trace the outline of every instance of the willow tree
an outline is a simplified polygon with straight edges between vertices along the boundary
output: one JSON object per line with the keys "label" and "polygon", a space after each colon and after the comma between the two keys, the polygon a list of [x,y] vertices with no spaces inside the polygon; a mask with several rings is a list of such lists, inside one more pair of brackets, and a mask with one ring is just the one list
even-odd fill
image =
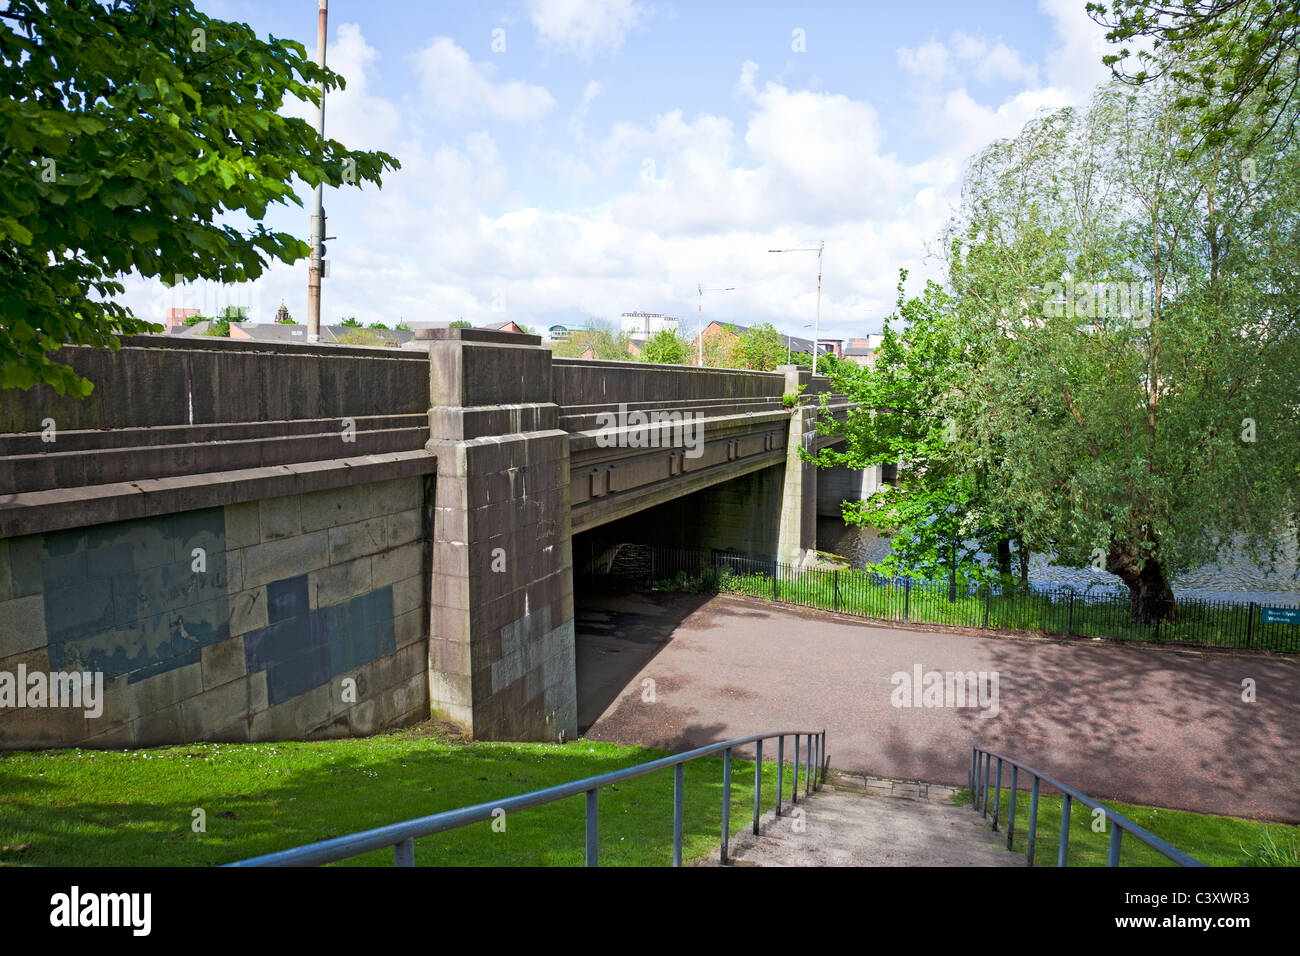
{"label": "willow tree", "polygon": [[1194,140],[1214,148],[1226,139],[1239,138],[1249,145],[1277,131],[1286,142],[1294,138],[1296,113],[1293,102],[1300,94],[1300,9],[1293,0],[1090,0],[1085,7],[1094,20],[1108,28],[1107,38],[1116,48],[1102,59],[1117,77],[1137,85],[1171,78],[1181,89],[1175,105],[1185,111],[1184,119]]}
{"label": "willow tree", "polygon": [[1114,84],[1100,89],[1085,112],[1064,111],[1035,120],[1017,138],[991,145],[970,164],[960,213],[948,231],[949,275],[964,340],[957,376],[960,398],[959,455],[989,475],[1002,509],[1040,549],[1053,551],[1061,563],[1104,568],[1119,576],[1130,590],[1135,620],[1173,616],[1171,576],[1212,560],[1234,539],[1256,560],[1270,565],[1296,518],[1300,480],[1295,451],[1300,445],[1300,158],[1284,144],[1245,156],[1232,138],[1210,147],[1196,141],[1175,104],[1181,93],[1163,84],[1133,90]]}
{"label": "willow tree", "polygon": [[160,329],[117,302],[124,275],[233,283],[255,280],[272,260],[292,262],[309,254],[308,244],[293,235],[269,231],[261,222],[269,205],[301,203],[293,183],[361,186],[398,163],[386,153],[349,150],[336,140],[321,138],[309,123],[281,112],[287,98],[318,102],[317,83],[329,89],[343,86],[343,78],[309,60],[301,43],[276,38],[260,39],[249,26],[204,16],[187,0],[123,0],[83,3],[66,0],[9,0],[0,17],[0,292],[0,387],[29,387],[38,383],[84,397],[92,385],[48,354],[66,344],[117,348],[119,335]]}

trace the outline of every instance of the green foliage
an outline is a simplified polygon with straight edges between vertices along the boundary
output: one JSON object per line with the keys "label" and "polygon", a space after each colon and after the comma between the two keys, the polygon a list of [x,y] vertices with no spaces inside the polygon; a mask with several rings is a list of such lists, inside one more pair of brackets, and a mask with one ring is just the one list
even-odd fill
{"label": "green foliage", "polygon": [[449,328],[473,328],[472,323],[466,320],[460,319],[453,321],[449,324]]}
{"label": "green foliage", "polygon": [[661,364],[685,364],[687,357],[687,349],[688,345],[669,329],[663,329],[650,338],[643,348],[640,357],[642,361]]}
{"label": "green foliage", "polygon": [[630,334],[623,332],[617,332],[610,323],[598,323],[592,330],[572,332],[567,340],[552,345],[553,354],[563,357],[580,357],[589,347],[595,352],[594,357],[599,360],[630,361],[636,360],[630,350]]}
{"label": "green foliage", "polygon": [[803,405],[802,394],[806,388],[806,384],[802,384],[793,392],[787,392],[783,394],[782,401],[783,407],[788,408],[794,408]]}
{"label": "green foliage", "polygon": [[395,336],[385,334],[372,326],[368,328],[349,327],[349,331],[337,335],[336,343],[346,345],[381,347],[400,347],[400,344]]}
{"label": "green foliage", "polygon": [[185,326],[193,326],[202,322],[211,321],[211,319],[200,314],[197,313],[187,317],[182,321]]}
{"label": "green foliage", "polygon": [[956,429],[955,455],[973,474],[986,477],[999,509],[1039,551],[1055,551],[1062,563],[1083,566],[1094,556],[1131,587],[1135,613],[1148,619],[1168,604],[1171,575],[1213,560],[1223,543],[1237,537],[1254,560],[1269,566],[1300,505],[1300,479],[1293,452],[1300,444],[1300,293],[1300,155],[1280,143],[1262,148],[1259,180],[1241,176],[1244,143],[1233,141],[1206,148],[1181,126],[1174,88],[1147,85],[1134,94],[1114,83],[1098,92],[1086,113],[1066,111],[1036,119],[1016,139],[992,145],[971,163],[961,213],[948,232],[949,272],[958,324],[946,380]]}
{"label": "green foliage", "polygon": [[368,324],[367,328],[374,330],[381,330],[388,331],[388,326],[381,322],[376,321]]}
{"label": "green foliage", "polygon": [[770,371],[786,363],[787,349],[787,339],[770,322],[748,327],[740,336],[734,348],[735,367],[753,370]]}
{"label": "green foliage", "polygon": [[[824,432],[843,432],[847,440],[843,450],[825,448],[813,460],[823,467],[841,465],[856,468],[898,464],[898,480],[862,502],[845,503],[843,514],[846,523],[874,526],[891,539],[891,551],[872,569],[891,576],[983,578],[988,570],[976,559],[979,550],[996,550],[996,539],[1011,535],[990,497],[984,472],[973,468],[957,454],[954,419],[961,383],[955,363],[961,348],[952,298],[937,284],[929,281],[920,297],[905,298],[906,270],[900,270],[895,313],[885,322],[884,337],[873,368],[865,369],[850,363],[837,363],[829,370],[832,387],[856,404],[842,428],[824,416],[817,426]],[[906,326],[906,338],[895,329],[895,325]]]}
{"label": "green foliage", "polygon": [[[1178,86],[1176,108],[1188,111],[1186,132],[1206,147],[1217,148],[1233,137],[1252,142],[1279,129],[1289,142],[1295,118],[1290,106],[1300,89],[1300,7],[1289,0],[1199,0],[1180,4],[1150,0],[1115,0],[1087,3],[1087,9],[1092,18],[1110,29],[1106,39],[1122,47],[1102,59],[1119,78],[1137,84],[1167,79]],[[1148,41],[1151,48],[1132,51],[1126,44],[1135,38]]]}
{"label": "green foliage", "polygon": [[221,337],[229,337],[230,331],[230,319],[224,316],[211,320],[211,325],[201,334],[210,336]]}
{"label": "green foliage", "polygon": [[353,316],[349,316],[340,320],[339,325],[343,327],[354,328],[363,328],[362,323]]}
{"label": "green foliage", "polygon": [[[704,367],[723,368],[736,368],[741,366],[737,351],[738,337],[716,333],[712,335],[705,335],[703,345],[703,363]],[[699,345],[695,344],[691,350],[692,362],[698,353]]]}
{"label": "green foliage", "polygon": [[[293,262],[309,254],[306,243],[290,234],[270,232],[258,222],[272,203],[301,203],[291,188],[295,177],[310,185],[379,182],[381,172],[399,165],[388,153],[351,151],[335,140],[322,140],[309,123],[280,112],[288,96],[317,102],[316,82],[341,88],[342,77],[317,67],[300,43],[275,38],[259,39],[248,25],[217,20],[196,10],[190,0],[84,3],[61,0],[9,0],[0,31],[0,226],[0,388],[48,384],[60,392],[85,396],[93,386],[47,355],[63,343],[115,349],[118,335],[162,330],[140,319],[114,299],[125,290],[118,277],[133,270],[146,278],[234,283],[256,279],[271,261]],[[229,211],[246,213],[256,224],[247,231],[217,222]]]}
{"label": "green foliage", "polygon": [[1252,865],[1274,867],[1300,867],[1300,837],[1293,828],[1288,827],[1264,825],[1260,827],[1256,843],[1251,847],[1242,847],[1242,852],[1246,854]]}
{"label": "green foliage", "polygon": [[403,321],[401,321],[394,326],[394,330],[399,331],[411,331],[410,327]]}

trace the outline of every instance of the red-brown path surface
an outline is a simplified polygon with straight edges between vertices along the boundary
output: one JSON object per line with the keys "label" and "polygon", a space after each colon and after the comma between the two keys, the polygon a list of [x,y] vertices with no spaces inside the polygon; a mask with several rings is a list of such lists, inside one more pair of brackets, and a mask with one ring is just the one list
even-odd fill
{"label": "red-brown path surface", "polygon": [[[588,738],[677,750],[769,730],[827,728],[830,763],[839,770],[965,786],[975,741],[1022,760],[1099,799],[1300,823],[1300,663],[1291,659],[1131,645],[1050,642],[879,626],[815,612],[790,610],[748,599],[641,593],[587,593],[577,596],[579,726]],[[892,674],[911,671],[918,662],[924,670],[998,672],[998,716],[983,719],[978,708],[897,708],[891,705]],[[1242,702],[1242,680],[1255,680],[1257,701]],[[654,702],[646,702],[646,679],[653,680]]]}

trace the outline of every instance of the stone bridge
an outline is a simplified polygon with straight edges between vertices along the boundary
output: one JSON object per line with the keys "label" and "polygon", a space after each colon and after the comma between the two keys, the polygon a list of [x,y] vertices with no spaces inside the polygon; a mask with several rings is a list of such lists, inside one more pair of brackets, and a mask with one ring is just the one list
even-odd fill
{"label": "stone bridge", "polygon": [[[815,516],[872,489],[877,476],[814,469],[798,456],[829,441],[812,426],[814,407],[785,408],[783,394],[819,397],[827,381],[791,366],[771,373],[553,358],[536,337],[458,328],[436,331],[410,351],[146,336],[125,339],[118,351],[66,348],[60,355],[97,385],[85,401],[59,396],[44,387],[0,392],[0,747],[141,746],[197,740],[262,740],[363,734],[436,716],[460,723],[481,739],[550,739],[576,735],[573,564],[621,540],[743,551],[797,564],[815,544]],[[841,396],[831,396],[837,417],[848,411]]]}

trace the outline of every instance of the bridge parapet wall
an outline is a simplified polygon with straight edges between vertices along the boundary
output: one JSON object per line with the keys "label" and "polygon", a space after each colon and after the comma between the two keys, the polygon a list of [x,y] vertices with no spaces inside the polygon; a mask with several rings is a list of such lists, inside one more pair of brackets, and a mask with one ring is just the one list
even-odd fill
{"label": "bridge parapet wall", "polygon": [[429,377],[427,356],[382,349],[139,336],[123,339],[118,350],[68,347],[55,354],[96,385],[87,399],[62,396],[47,386],[0,391],[0,537],[240,502],[432,471],[427,454]]}

